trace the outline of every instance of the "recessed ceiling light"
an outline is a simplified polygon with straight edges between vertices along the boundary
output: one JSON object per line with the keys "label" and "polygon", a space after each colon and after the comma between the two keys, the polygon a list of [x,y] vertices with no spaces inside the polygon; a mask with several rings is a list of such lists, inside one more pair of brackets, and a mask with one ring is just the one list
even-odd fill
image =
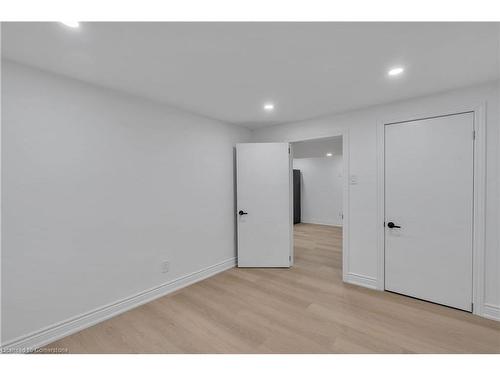
{"label": "recessed ceiling light", "polygon": [[265,103],[263,107],[264,110],[268,112],[269,112],[273,111],[275,107],[273,103]]}
{"label": "recessed ceiling light", "polygon": [[75,21],[62,21],[61,23],[71,28],[78,28],[79,26],[79,22]]}
{"label": "recessed ceiling light", "polygon": [[393,67],[395,68],[391,68],[388,72],[388,75],[391,76],[396,76],[402,74],[404,72],[404,68],[402,67]]}
{"label": "recessed ceiling light", "polygon": [[327,153],[326,154],[327,157],[331,157],[334,155],[330,152],[329,152]]}

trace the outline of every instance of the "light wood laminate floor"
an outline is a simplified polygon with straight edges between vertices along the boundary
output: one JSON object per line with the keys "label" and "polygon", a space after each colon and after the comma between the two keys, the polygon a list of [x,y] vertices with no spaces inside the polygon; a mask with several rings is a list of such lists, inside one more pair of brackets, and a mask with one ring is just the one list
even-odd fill
{"label": "light wood laminate floor", "polygon": [[307,224],[297,224],[295,228],[295,265],[290,269],[232,269],[122,314],[111,319],[55,342],[47,347],[68,348],[70,353],[492,353],[500,353],[500,323],[475,316],[465,312],[386,292],[375,291],[342,283],[341,228]]}

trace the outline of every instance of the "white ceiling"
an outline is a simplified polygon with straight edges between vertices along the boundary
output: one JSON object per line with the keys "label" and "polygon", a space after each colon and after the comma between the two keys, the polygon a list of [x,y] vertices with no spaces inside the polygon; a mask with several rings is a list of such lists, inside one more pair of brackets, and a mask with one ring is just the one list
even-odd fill
{"label": "white ceiling", "polygon": [[[252,127],[295,121],[341,111],[418,96],[499,78],[499,23],[83,23],[79,29],[70,29],[58,23],[3,23],[2,38],[2,52],[7,58],[86,81],[154,99],[213,118]],[[385,73],[393,65],[404,65],[407,71],[401,78],[389,79]],[[264,101],[273,101],[277,108],[272,114],[262,111]]]}
{"label": "white ceiling", "polygon": [[296,142],[292,143],[293,149],[293,159],[308,158],[327,157],[326,154],[331,153],[334,155],[342,155],[342,136],[335,136],[337,137],[332,137]]}

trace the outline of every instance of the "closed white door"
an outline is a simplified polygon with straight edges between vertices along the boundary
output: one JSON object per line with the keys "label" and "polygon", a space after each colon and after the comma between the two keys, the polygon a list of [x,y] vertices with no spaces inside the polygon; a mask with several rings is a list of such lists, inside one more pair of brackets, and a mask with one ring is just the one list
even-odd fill
{"label": "closed white door", "polygon": [[472,312],[473,173],[473,140],[474,118],[472,112],[428,119],[385,125],[385,289],[391,291]]}
{"label": "closed white door", "polygon": [[236,145],[237,183],[237,221],[238,253],[238,267],[289,267],[291,263],[292,235],[291,176],[291,167],[288,143],[246,143]]}

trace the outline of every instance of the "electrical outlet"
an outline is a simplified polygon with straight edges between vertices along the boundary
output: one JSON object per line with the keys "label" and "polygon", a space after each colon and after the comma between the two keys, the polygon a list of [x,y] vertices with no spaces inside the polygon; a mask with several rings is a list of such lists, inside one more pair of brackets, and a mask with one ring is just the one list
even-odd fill
{"label": "electrical outlet", "polygon": [[161,273],[168,273],[170,268],[170,264],[169,261],[163,261],[161,264]]}

